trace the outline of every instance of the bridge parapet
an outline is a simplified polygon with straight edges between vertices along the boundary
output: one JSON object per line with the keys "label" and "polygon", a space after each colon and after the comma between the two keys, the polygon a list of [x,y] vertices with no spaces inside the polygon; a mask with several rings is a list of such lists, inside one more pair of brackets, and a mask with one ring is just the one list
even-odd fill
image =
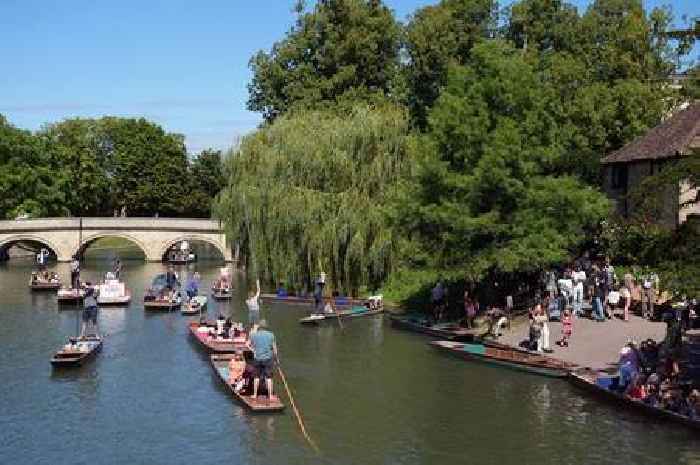
{"label": "bridge parapet", "polygon": [[43,218],[19,220],[0,221],[0,251],[19,241],[33,241],[42,243],[54,250],[60,261],[67,261],[75,254],[83,250],[91,242],[103,237],[122,237],[138,245],[143,251],[148,261],[160,261],[169,246],[183,240],[207,242],[219,249],[226,261],[231,261],[231,252],[220,222],[212,219],[162,218],[87,217],[82,219],[82,235],[80,218]]}

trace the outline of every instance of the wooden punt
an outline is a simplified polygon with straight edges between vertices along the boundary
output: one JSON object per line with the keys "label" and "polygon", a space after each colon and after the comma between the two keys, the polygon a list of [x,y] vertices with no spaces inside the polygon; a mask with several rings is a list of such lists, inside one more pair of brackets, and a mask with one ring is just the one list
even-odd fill
{"label": "wooden punt", "polygon": [[228,382],[228,365],[234,354],[215,354],[210,356],[211,365],[218,378],[223,384],[232,397],[252,412],[259,413],[270,413],[283,411],[285,407],[281,402],[279,397],[275,396],[271,399],[265,396],[259,396],[255,400],[251,396],[238,394]]}
{"label": "wooden punt", "polygon": [[406,316],[392,315],[390,318],[392,327],[436,337],[445,340],[467,342],[471,342],[477,339],[481,331],[473,329],[464,328],[454,323],[436,324],[432,325],[428,324],[425,318]]}
{"label": "wooden punt", "polygon": [[29,288],[33,291],[54,291],[60,289],[62,283],[58,282],[35,282],[29,284]]}
{"label": "wooden punt", "polygon": [[300,324],[312,325],[319,324],[325,321],[335,321],[339,318],[343,319],[370,316],[380,314],[384,311],[381,307],[374,310],[370,310],[363,306],[355,306],[348,310],[335,313],[313,314],[299,320]]}
{"label": "wooden punt", "polygon": [[172,299],[155,299],[153,300],[145,300],[143,304],[145,310],[160,311],[169,311],[180,308],[181,304],[181,299],[170,300]]}
{"label": "wooden punt", "polygon": [[57,296],[57,300],[59,304],[78,304],[82,302],[85,294],[84,289],[62,288],[58,290]]}
{"label": "wooden punt", "polygon": [[569,378],[572,384],[602,399],[624,407],[628,410],[659,419],[669,421],[675,422],[700,431],[700,420],[695,420],[683,415],[660,408],[649,405],[641,401],[628,398],[617,392],[609,389],[599,384],[598,379],[607,378],[611,380],[616,377],[607,375],[601,376],[595,371],[588,369],[571,371]]}
{"label": "wooden punt", "polygon": [[575,366],[564,361],[504,345],[488,345],[461,343],[450,341],[434,341],[429,343],[435,348],[449,353],[466,360],[483,362],[489,364],[501,366],[550,377],[565,378]]}
{"label": "wooden punt", "polygon": [[52,358],[51,363],[53,367],[76,367],[82,365],[96,356],[101,350],[104,341],[98,336],[89,336],[82,338],[69,338],[70,344],[56,352]]}
{"label": "wooden punt", "polygon": [[181,311],[182,315],[194,315],[198,314],[206,309],[207,302],[207,298],[204,296],[194,296],[189,302],[185,304]]}
{"label": "wooden punt", "polygon": [[216,300],[218,301],[229,300],[231,299],[233,294],[233,290],[229,288],[228,289],[220,288],[212,288],[212,297]]}
{"label": "wooden punt", "polygon": [[242,350],[247,349],[247,335],[244,333],[242,337],[234,339],[223,339],[219,338],[215,339],[211,338],[208,333],[198,331],[200,326],[215,327],[215,324],[211,323],[203,323],[192,321],[189,324],[190,335],[206,350],[211,353],[218,353],[222,354],[229,353],[234,353]]}
{"label": "wooden punt", "polygon": [[[290,296],[279,296],[276,294],[261,294],[261,299],[267,303],[279,303],[291,305],[313,305],[315,302],[313,296],[308,297]],[[367,299],[355,299],[340,297],[336,297],[333,304],[337,307],[342,307],[363,306]],[[330,302],[331,298],[326,298],[324,302]]]}

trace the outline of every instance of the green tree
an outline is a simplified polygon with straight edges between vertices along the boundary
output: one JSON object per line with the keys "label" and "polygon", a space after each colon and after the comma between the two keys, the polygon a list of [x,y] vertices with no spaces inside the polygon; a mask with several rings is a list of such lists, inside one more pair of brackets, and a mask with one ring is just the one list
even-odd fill
{"label": "green tree", "polygon": [[65,193],[66,172],[56,165],[47,154],[47,147],[44,140],[28,131],[18,129],[8,123],[4,116],[0,115],[0,218],[14,219],[17,215],[27,214],[33,217],[52,216],[62,216],[67,213]]}
{"label": "green tree", "polygon": [[574,176],[559,175],[556,171],[564,152],[560,142],[561,132],[551,110],[552,96],[541,80],[536,68],[521,52],[504,42],[496,40],[477,44],[472,50],[468,66],[451,68],[447,84],[429,115],[429,130],[421,142],[415,173],[400,197],[393,213],[394,224],[408,238],[402,246],[407,252],[404,266],[410,269],[436,270],[454,279],[480,280],[490,273],[513,273],[533,271],[568,259],[587,238],[589,233],[609,210],[608,202],[600,192],[582,183]]}
{"label": "green tree", "polygon": [[39,136],[45,139],[51,155],[55,162],[66,174],[68,182],[66,192],[66,208],[75,216],[108,216],[112,214],[114,208],[111,192],[113,182],[109,175],[111,160],[105,144],[103,132],[99,120],[75,118],[48,125],[40,131]]}
{"label": "green tree", "polygon": [[492,34],[495,23],[495,0],[442,0],[439,4],[427,6],[416,11],[406,27],[405,46],[409,60],[405,70],[409,89],[408,102],[414,120],[419,127],[424,128],[427,122],[427,113],[438,97],[442,86],[446,83],[448,66],[452,64],[462,65],[468,62],[472,47],[480,40]]}
{"label": "green tree", "polygon": [[105,117],[99,122],[103,133],[103,143],[110,161],[108,173],[112,180],[111,192],[112,202],[117,208],[125,208],[129,216],[150,216],[157,214],[164,216],[180,216],[183,212],[183,207],[188,185],[188,160],[183,135],[166,133],[161,127],[142,118],[136,119],[127,118]]}
{"label": "green tree", "polygon": [[70,119],[45,127],[38,135],[45,141],[49,153],[54,162],[67,177],[64,206],[74,215],[88,215],[111,216],[114,211],[124,208],[127,214],[133,216],[151,216],[157,213],[164,216],[178,216],[184,213],[189,187],[188,162],[183,135],[166,133],[159,125],[141,118],[104,117],[99,119]]}
{"label": "green tree", "polygon": [[394,233],[387,224],[383,210],[407,167],[405,160],[409,138],[407,116],[403,110],[390,104],[371,109],[366,106],[356,106],[352,111],[301,111],[280,117],[272,124],[245,138],[237,152],[228,158],[229,179],[219,198],[215,209],[218,217],[226,220],[229,237],[240,244],[248,259],[248,270],[265,273],[273,280],[283,280],[295,287],[307,287],[321,271],[327,272],[334,288],[352,292],[363,286],[377,287],[389,272],[393,258]]}
{"label": "green tree", "polygon": [[203,151],[191,160],[189,170],[190,191],[186,198],[186,209],[188,216],[209,218],[211,216],[213,203],[215,198],[225,185],[226,181],[223,169],[222,156],[221,151],[208,149]]}
{"label": "green tree", "polygon": [[379,0],[319,0],[309,12],[299,7],[296,23],[284,39],[274,44],[270,52],[259,51],[249,62],[254,77],[248,87],[249,91],[248,109],[260,112],[268,122],[295,106],[314,108],[341,100],[371,100],[391,94],[392,84],[398,68],[398,56],[400,41],[400,28],[389,9]]}

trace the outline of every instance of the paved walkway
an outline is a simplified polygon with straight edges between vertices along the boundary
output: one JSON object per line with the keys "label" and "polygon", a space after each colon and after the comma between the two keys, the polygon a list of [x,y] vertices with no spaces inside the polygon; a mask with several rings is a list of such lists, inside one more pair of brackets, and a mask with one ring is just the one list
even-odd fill
{"label": "paved walkway", "polygon": [[[550,336],[550,347],[554,352],[550,355],[569,362],[599,370],[614,369],[619,356],[619,351],[627,341],[631,338],[638,342],[650,338],[660,341],[665,337],[666,323],[650,322],[632,314],[629,323],[617,318],[600,323],[583,316],[574,320],[573,331],[568,347],[560,347],[555,342],[561,338],[561,322],[549,322]],[[513,323],[510,330],[505,329],[499,341],[516,347],[524,340],[528,338],[529,328],[527,317]]]}

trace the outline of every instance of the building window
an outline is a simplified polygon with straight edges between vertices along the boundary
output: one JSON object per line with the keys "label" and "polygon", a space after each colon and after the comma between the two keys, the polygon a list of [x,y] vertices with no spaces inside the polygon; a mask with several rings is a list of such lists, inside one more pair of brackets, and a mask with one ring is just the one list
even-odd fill
{"label": "building window", "polygon": [[628,180],[628,167],[625,165],[614,165],[612,168],[612,189],[626,189]]}

